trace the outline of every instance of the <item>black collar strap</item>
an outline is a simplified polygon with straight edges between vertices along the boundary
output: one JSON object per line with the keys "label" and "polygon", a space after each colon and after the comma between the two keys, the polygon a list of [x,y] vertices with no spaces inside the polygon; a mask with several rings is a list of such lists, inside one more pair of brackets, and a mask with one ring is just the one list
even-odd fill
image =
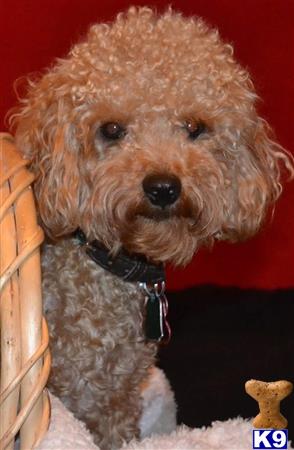
{"label": "black collar strap", "polygon": [[86,252],[92,260],[106,270],[128,282],[137,282],[151,284],[159,283],[165,281],[165,274],[163,264],[153,264],[147,261],[146,257],[139,255],[132,255],[123,249],[114,257],[109,256],[109,250],[102,244],[99,241],[95,240],[88,242],[85,235],[82,230],[78,229],[75,234],[75,236],[79,241],[79,243],[85,246],[85,250]]}

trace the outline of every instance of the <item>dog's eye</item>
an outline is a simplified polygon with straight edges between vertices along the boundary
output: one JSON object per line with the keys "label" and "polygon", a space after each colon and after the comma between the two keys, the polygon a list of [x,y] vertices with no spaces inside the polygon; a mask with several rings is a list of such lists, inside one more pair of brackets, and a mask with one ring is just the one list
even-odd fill
{"label": "dog's eye", "polygon": [[201,120],[188,119],[185,123],[185,127],[188,132],[189,138],[192,140],[196,140],[199,136],[207,131],[207,127],[204,122],[201,121]]}
{"label": "dog's eye", "polygon": [[102,125],[101,124],[100,131],[102,136],[107,140],[112,141],[120,139],[126,134],[126,128],[122,125],[116,122],[107,122]]}

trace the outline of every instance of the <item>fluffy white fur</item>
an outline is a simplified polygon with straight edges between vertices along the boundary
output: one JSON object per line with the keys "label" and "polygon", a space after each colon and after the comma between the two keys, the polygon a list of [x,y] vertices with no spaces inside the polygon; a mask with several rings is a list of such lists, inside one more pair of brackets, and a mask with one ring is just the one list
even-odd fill
{"label": "fluffy white fur", "polygon": [[[190,429],[186,427],[180,427],[170,435],[155,437],[138,442],[132,441],[129,445],[124,447],[124,450],[252,450],[252,425],[248,419],[236,418],[222,422],[220,421],[213,422],[211,427],[196,429]],[[289,443],[288,450],[294,449]]]}

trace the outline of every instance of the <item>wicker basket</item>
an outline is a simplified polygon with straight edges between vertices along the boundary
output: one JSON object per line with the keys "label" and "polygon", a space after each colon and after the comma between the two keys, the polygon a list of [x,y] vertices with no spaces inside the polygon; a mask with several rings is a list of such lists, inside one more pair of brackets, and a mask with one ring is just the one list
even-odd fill
{"label": "wicker basket", "polygon": [[17,151],[13,143],[13,138],[7,134],[0,134],[0,296],[1,367],[0,388],[0,450],[12,450],[15,445],[15,436],[19,433],[17,445],[22,450],[28,450],[34,448],[42,438],[49,424],[50,410],[49,398],[45,387],[50,369],[50,354],[48,348],[48,332],[45,320],[42,316],[40,257],[39,247],[43,240],[43,232],[37,224],[33,195],[30,185],[35,177],[25,168],[26,163]]}

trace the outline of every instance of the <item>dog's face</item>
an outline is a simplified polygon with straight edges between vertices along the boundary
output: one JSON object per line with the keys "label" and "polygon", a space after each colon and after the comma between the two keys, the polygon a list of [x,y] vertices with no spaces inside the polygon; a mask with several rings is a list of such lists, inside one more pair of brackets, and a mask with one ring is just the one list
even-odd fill
{"label": "dog's face", "polygon": [[100,239],[114,252],[122,245],[131,252],[140,253],[155,261],[169,261],[175,264],[186,264],[200,245],[212,243],[214,238],[234,240],[250,236],[259,228],[268,207],[280,194],[279,161],[290,165],[282,150],[268,138],[264,121],[257,116],[254,105],[256,98],[248,74],[234,61],[231,48],[220,41],[217,32],[209,29],[201,20],[186,19],[170,11],[159,18],[148,8],[132,8],[112,25],[96,25],[90,29],[87,40],[73,48],[68,58],[61,61],[37,83],[33,85],[16,120],[18,145],[32,161],[32,167],[37,172],[36,191],[41,218],[49,234],[54,237],[70,233],[80,226],[90,239]]}

